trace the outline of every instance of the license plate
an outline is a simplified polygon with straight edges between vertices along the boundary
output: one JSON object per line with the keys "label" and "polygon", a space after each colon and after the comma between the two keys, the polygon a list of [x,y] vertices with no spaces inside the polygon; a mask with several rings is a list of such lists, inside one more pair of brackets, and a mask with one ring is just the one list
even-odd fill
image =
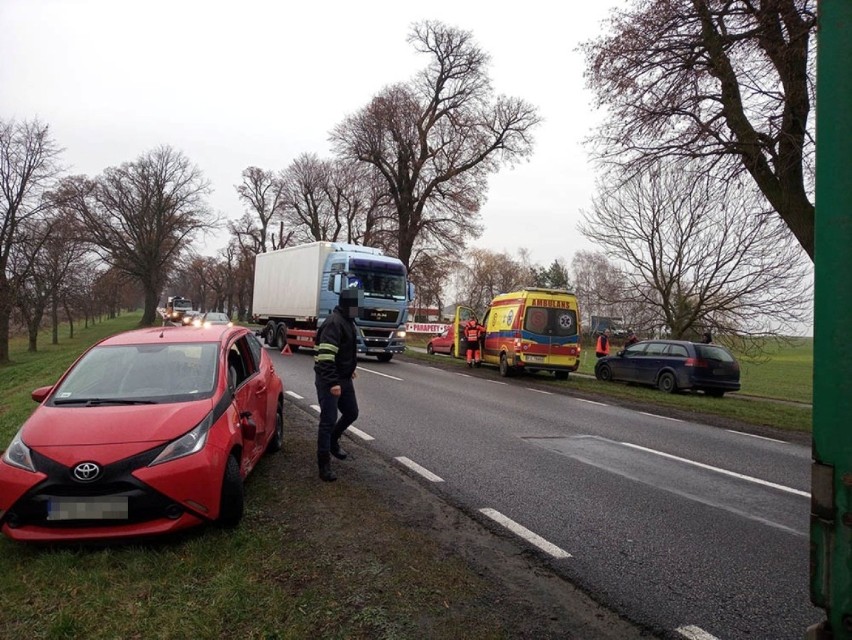
{"label": "license plate", "polygon": [[84,520],[129,519],[128,498],[125,496],[95,496],[93,497],[53,497],[48,502],[48,508],[47,521]]}
{"label": "license plate", "polygon": [[544,362],[545,360],[545,356],[533,355],[526,355],[525,357],[525,361],[530,362]]}

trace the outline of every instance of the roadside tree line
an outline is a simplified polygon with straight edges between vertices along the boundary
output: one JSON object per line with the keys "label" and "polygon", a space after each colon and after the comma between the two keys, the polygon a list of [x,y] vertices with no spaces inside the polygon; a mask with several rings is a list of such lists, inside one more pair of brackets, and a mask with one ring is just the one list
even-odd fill
{"label": "roadside tree line", "polygon": [[524,250],[517,258],[471,247],[482,231],[481,211],[490,174],[531,154],[538,111],[522,99],[495,94],[488,73],[489,57],[468,32],[431,21],[413,25],[408,42],[427,59],[424,68],[409,81],[392,83],[330,129],[333,157],[302,154],[281,170],[247,167],[236,189],[246,211],[228,224],[231,239],[215,258],[200,256],[192,248],[199,235],[224,223],[206,204],[210,186],[188,157],[164,145],[97,176],[60,176],[59,149],[42,122],[0,121],[0,169],[4,214],[0,242],[0,363],[8,360],[8,335],[14,312],[32,334],[47,312],[56,326],[60,307],[71,320],[71,290],[88,319],[96,299],[84,289],[112,281],[116,296],[97,300],[115,309],[117,298],[136,290],[144,303],[143,324],[153,324],[164,291],[176,285],[206,309],[223,309],[240,318],[250,317],[254,258],[259,253],[311,241],[343,241],[377,246],[403,260],[419,290],[417,305],[443,307],[448,296],[480,309],[494,294],[525,285],[575,287],[587,309],[625,317],[633,325],[683,338],[705,329],[734,334],[782,333],[808,316],[809,265],[801,252],[813,258],[813,124],[809,117],[813,96],[813,40],[817,23],[811,1],[636,0],[613,12],[603,35],[584,44],[588,84],[609,116],[588,142],[601,170],[596,196],[579,230],[602,250],[575,254],[571,273],[562,258],[545,268],[534,264]]}

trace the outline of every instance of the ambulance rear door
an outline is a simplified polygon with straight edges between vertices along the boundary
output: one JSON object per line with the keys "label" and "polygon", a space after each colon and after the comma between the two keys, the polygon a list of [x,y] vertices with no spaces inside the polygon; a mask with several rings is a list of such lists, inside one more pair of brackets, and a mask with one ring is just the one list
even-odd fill
{"label": "ambulance rear door", "polygon": [[472,318],[478,320],[475,312],[470,308],[462,306],[457,306],[454,321],[454,344],[452,353],[456,358],[466,358],[466,351],[464,339],[464,325]]}

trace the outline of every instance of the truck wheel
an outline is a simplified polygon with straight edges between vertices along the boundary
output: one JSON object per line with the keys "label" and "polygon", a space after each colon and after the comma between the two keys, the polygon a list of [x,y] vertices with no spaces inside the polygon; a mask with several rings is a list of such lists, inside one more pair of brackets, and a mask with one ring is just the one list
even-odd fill
{"label": "truck wheel", "polygon": [[393,354],[391,353],[383,353],[377,355],[377,360],[380,362],[388,362],[392,360]]}
{"label": "truck wheel", "polygon": [[265,326],[262,333],[265,344],[270,347],[274,346],[275,327],[275,323],[270,320]]}
{"label": "truck wheel", "polygon": [[283,350],[286,343],[286,332],[287,330],[286,325],[281,324],[277,328],[275,334],[275,347],[278,351]]}

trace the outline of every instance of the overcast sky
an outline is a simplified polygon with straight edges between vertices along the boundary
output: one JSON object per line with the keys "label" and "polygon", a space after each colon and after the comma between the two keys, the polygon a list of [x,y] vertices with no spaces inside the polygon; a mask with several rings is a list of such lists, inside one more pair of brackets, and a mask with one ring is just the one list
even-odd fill
{"label": "overcast sky", "polygon": [[[580,209],[589,206],[595,176],[582,142],[600,118],[583,83],[583,59],[576,45],[598,34],[609,9],[625,0],[596,0],[592,2],[473,2],[433,0],[427,3],[361,1],[301,2],[110,0],[0,0],[0,118],[39,119],[50,124],[55,138],[65,150],[63,160],[71,172],[94,175],[164,143],[183,151],[212,182],[211,206],[232,219],[243,213],[234,189],[247,165],[280,170],[304,151],[330,157],[328,134],[334,125],[366,104],[384,85],[409,79],[428,62],[405,41],[412,22],[429,19],[472,31],[479,45],[492,56],[491,75],[497,92],[520,97],[536,105],[545,122],[536,130],[534,152],[529,161],[491,176],[482,218],[486,231],[475,245],[516,255],[517,248],[529,248],[533,262],[546,265],[558,257],[569,261],[578,248],[593,248],[575,231]],[[222,232],[203,243],[201,252],[212,255],[228,241]]]}

